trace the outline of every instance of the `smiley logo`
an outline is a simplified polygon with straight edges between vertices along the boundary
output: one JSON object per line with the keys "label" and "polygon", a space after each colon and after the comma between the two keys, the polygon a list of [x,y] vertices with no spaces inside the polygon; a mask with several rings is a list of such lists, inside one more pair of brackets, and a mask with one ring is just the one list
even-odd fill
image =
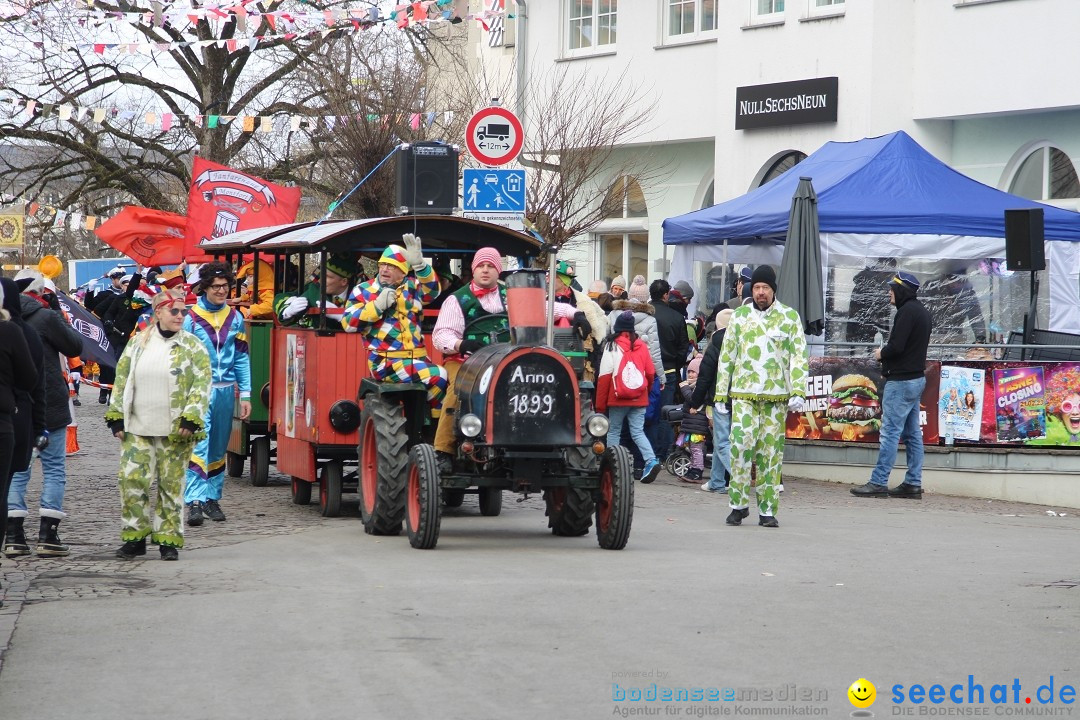
{"label": "smiley logo", "polygon": [[864,678],[860,678],[849,687],[848,692],[848,697],[853,706],[857,708],[868,708],[873,704],[876,698],[876,688],[872,683]]}

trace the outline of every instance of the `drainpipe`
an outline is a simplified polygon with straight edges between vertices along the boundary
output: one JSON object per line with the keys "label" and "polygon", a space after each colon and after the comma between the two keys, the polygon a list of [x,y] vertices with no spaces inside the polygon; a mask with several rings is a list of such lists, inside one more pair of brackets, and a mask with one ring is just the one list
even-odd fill
{"label": "drainpipe", "polygon": [[527,43],[528,39],[527,4],[526,0],[516,0],[517,9],[516,18],[516,52],[515,56],[516,66],[516,79],[517,97],[516,108],[517,114],[522,123],[525,123],[525,93],[527,69]]}

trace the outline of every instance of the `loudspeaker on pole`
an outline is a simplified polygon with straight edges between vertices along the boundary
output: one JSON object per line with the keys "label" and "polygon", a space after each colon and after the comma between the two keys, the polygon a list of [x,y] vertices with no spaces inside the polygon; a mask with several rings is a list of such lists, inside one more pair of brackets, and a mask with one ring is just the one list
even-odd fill
{"label": "loudspeaker on pole", "polygon": [[1045,269],[1044,239],[1044,215],[1042,208],[1005,210],[1006,267],[1012,271],[1039,271]]}
{"label": "loudspeaker on pole", "polygon": [[458,203],[458,171],[459,147],[439,142],[418,142],[403,145],[398,149],[396,160],[396,208],[398,214],[452,214]]}

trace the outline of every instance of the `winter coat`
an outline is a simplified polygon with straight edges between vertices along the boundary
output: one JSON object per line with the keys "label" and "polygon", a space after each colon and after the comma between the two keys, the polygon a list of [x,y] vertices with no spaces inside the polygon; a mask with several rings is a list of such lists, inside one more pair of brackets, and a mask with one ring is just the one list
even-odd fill
{"label": "winter coat", "polygon": [[613,310],[608,316],[608,322],[612,328],[618,315],[627,310],[634,312],[635,333],[646,342],[653,360],[654,368],[662,383],[664,379],[664,370],[660,350],[658,330],[652,305],[631,300],[616,300],[613,304]]}
{"label": "winter coat", "polygon": [[684,402],[684,409],[683,418],[681,422],[680,431],[689,434],[710,435],[711,431],[706,413],[702,412],[693,413],[689,412],[690,408],[695,406],[690,405],[690,399],[694,394],[696,387],[702,386],[700,373],[696,385],[691,385],[689,381],[685,381],[680,384],[681,396]]}
{"label": "winter coat", "polygon": [[46,428],[51,432],[68,427],[72,420],[69,405],[69,390],[60,358],[61,354],[69,358],[78,357],[83,351],[82,335],[69,324],[60,313],[44,305],[34,296],[23,294],[20,299],[23,317],[27,324],[36,330],[44,346],[43,367],[45,382]]}
{"label": "winter coat", "polygon": [[792,397],[805,397],[808,374],[806,343],[797,311],[775,300],[766,311],[760,312],[753,304],[742,306],[733,313],[724,338],[718,363],[715,402],[726,402],[729,397],[754,400],[785,401]]}
{"label": "winter coat", "polygon": [[664,369],[668,372],[681,370],[686,364],[690,344],[686,326],[686,320],[683,315],[663,301],[658,300],[652,302],[658,330],[660,350]]}
{"label": "winter coat", "polygon": [[[605,414],[610,406],[633,407],[647,407],[649,403],[649,391],[643,392],[639,398],[633,399],[616,398],[613,376],[620,369],[614,365],[614,355],[608,343],[605,343],[596,387],[595,404],[596,411]],[[635,341],[633,349],[630,348],[630,338],[626,332],[619,334],[614,340],[625,354],[629,354],[638,368],[645,373],[646,387],[651,387],[656,376],[647,345],[639,338]]]}
{"label": "winter coat", "polygon": [[37,370],[33,363],[22,329],[15,323],[10,321],[0,321],[0,413],[14,416],[16,409],[15,393],[17,388],[33,387],[37,379]]}
{"label": "winter coat", "polygon": [[713,333],[710,343],[703,356],[699,371],[697,383],[690,398],[684,404],[684,412],[688,412],[690,408],[700,408],[707,404],[712,404],[716,383],[716,376],[721,349],[726,331],[726,327]]}

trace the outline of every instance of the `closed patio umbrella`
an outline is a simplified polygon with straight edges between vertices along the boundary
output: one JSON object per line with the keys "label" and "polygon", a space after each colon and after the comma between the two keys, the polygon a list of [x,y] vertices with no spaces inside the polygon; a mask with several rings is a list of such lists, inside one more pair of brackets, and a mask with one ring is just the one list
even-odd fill
{"label": "closed patio umbrella", "polygon": [[811,335],[822,335],[824,328],[824,308],[817,198],[810,177],[800,177],[800,182],[793,196],[785,245],[778,281],[777,300],[797,311],[802,321],[804,332]]}

